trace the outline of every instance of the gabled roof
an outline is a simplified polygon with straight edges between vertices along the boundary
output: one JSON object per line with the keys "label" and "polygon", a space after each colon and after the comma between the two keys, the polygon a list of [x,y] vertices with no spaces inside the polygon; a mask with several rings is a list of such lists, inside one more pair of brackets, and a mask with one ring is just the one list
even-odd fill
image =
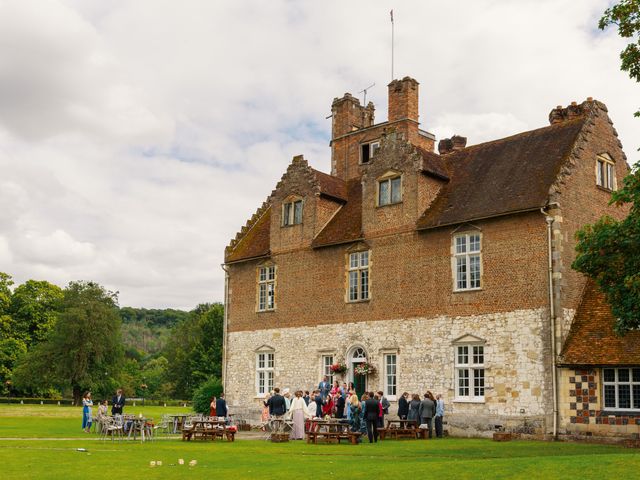
{"label": "gabled roof", "polygon": [[347,185],[345,181],[337,177],[332,176],[314,169],[311,169],[313,172],[319,185],[321,195],[324,195],[340,201],[347,201]]}
{"label": "gabled roof", "polygon": [[246,260],[266,256],[270,254],[270,240],[271,208],[270,205],[263,210],[258,212],[259,216],[254,222],[250,222],[246,228],[246,231],[241,231],[238,236],[225,251],[225,262],[229,263],[241,260]]}
{"label": "gabled roof", "polygon": [[428,168],[445,173],[450,180],[442,187],[437,197],[416,223],[419,230],[540,208],[546,204],[550,189],[557,177],[562,164],[571,152],[586,119],[583,115],[577,118],[502,139],[473,146],[441,156],[439,162],[432,157],[436,154],[423,155]]}
{"label": "gabled roof", "polygon": [[354,179],[346,182],[347,200],[312,242],[312,247],[319,247],[355,241],[362,238],[362,186],[360,180]]}
{"label": "gabled roof", "polygon": [[589,280],[583,292],[582,299],[575,316],[561,355],[560,365],[609,365],[613,366],[640,365],[640,331],[636,330],[628,332],[625,336],[621,337],[614,332],[613,327],[615,320],[604,295],[593,281]]}

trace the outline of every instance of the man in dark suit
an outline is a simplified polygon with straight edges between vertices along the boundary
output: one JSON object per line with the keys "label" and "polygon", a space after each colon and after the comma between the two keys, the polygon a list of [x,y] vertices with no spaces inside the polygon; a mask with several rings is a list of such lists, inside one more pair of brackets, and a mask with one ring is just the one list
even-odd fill
{"label": "man in dark suit", "polygon": [[380,412],[380,404],[379,400],[375,397],[373,391],[368,393],[369,398],[365,402],[366,423],[367,429],[368,438],[370,443],[377,442],[378,436],[377,426],[378,424],[378,419]]}
{"label": "man in dark suit", "polygon": [[125,398],[122,389],[118,389],[116,393],[112,398],[112,409],[111,411],[112,415],[122,415],[123,411],[123,408],[125,404]]}
{"label": "man in dark suit", "polygon": [[335,416],[338,420],[344,418],[344,412],[346,403],[346,399],[345,396],[338,394],[336,402],[336,411]]}
{"label": "man in dark suit", "polygon": [[278,417],[284,415],[286,412],[286,402],[284,397],[280,394],[280,390],[277,386],[274,390],[274,395],[270,397],[267,403],[269,410],[270,415]]}
{"label": "man in dark suit", "polygon": [[314,400],[316,404],[316,411],[315,416],[319,418],[322,418],[322,411],[323,399],[319,390],[314,391]]}
{"label": "man in dark suit", "polygon": [[221,393],[217,399],[216,402],[216,415],[219,417],[227,417],[228,414],[226,401],[224,397],[224,393]]}

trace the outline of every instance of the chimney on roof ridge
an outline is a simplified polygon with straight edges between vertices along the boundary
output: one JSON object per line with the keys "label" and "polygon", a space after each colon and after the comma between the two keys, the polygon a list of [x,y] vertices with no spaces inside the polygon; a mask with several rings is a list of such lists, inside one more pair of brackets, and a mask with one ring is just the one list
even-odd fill
{"label": "chimney on roof ridge", "polygon": [[574,101],[571,102],[568,106],[564,108],[560,105],[556,106],[549,114],[549,121],[551,125],[567,121],[585,115],[590,108],[587,104],[593,102],[593,98],[588,96],[587,100],[580,104]]}
{"label": "chimney on roof ridge", "polygon": [[415,121],[417,123],[419,118],[418,105],[419,83],[414,79],[407,76],[400,80],[393,80],[388,85],[388,123],[406,119]]}
{"label": "chimney on roof ridge", "polygon": [[457,135],[455,135],[450,138],[441,139],[438,144],[438,150],[441,155],[444,155],[452,152],[461,150],[466,147],[467,138]]}
{"label": "chimney on roof ridge", "polygon": [[374,105],[371,101],[365,106],[360,105],[360,101],[349,93],[345,93],[342,98],[334,98],[331,108],[332,114],[332,138],[336,138],[356,130],[372,126],[374,122],[374,113],[375,109]]}

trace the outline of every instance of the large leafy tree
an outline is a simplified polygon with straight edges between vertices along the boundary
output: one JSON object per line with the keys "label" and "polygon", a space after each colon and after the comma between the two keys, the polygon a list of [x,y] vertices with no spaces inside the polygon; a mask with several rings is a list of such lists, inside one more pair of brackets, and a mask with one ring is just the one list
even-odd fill
{"label": "large leafy tree", "polygon": [[165,350],[165,356],[168,360],[167,371],[167,379],[174,384],[174,394],[181,398],[190,398],[198,387],[205,381],[213,377],[221,377],[223,326],[224,307],[220,304],[201,304],[190,312],[189,318],[176,326]]}
{"label": "large leafy tree", "polygon": [[117,305],[117,294],[106,290],[95,282],[72,282],[65,288],[57,320],[46,340],[34,347],[14,372],[15,383],[22,388],[43,388],[54,386],[62,390],[70,388],[75,402],[79,402],[83,390],[91,389],[103,393],[113,387],[113,376],[118,373],[123,357],[123,352],[120,337],[120,317]]}
{"label": "large leafy tree", "polygon": [[28,346],[40,342],[45,339],[48,333],[54,325],[63,295],[61,288],[46,281],[29,280],[15,288],[11,300],[10,314],[12,319],[12,336],[23,341]]}
{"label": "large leafy tree", "polygon": [[604,293],[616,319],[615,330],[620,334],[626,333],[629,329],[640,328],[640,165],[636,165],[624,180],[622,189],[613,192],[611,203],[621,204],[630,204],[630,213],[622,222],[606,216],[593,225],[587,225],[577,233],[577,257],[573,264],[573,268],[593,278]]}
{"label": "large leafy tree", "polygon": [[[622,70],[628,72],[629,77],[640,83],[640,0],[621,0],[621,1],[607,9],[599,22],[599,28],[603,30],[612,24],[618,26],[618,33],[622,38],[629,39],[629,42],[620,54]],[[640,116],[640,111],[636,111],[635,116]]]}
{"label": "large leafy tree", "polygon": [[11,320],[10,311],[12,295],[11,286],[13,284],[12,277],[4,272],[0,272],[0,338],[5,339],[11,337]]}

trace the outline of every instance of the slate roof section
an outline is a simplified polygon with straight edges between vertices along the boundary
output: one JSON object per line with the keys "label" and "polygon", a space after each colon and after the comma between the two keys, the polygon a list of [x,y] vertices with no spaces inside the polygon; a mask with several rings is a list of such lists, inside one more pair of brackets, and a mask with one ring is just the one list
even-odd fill
{"label": "slate roof section", "polygon": [[640,330],[630,331],[623,337],[617,336],[613,330],[613,326],[615,321],[604,295],[594,282],[590,280],[585,287],[580,305],[577,310],[576,314],[560,358],[559,365],[574,366],[636,366],[640,365]]}
{"label": "slate roof section", "polygon": [[428,151],[420,147],[415,147],[418,152],[420,153],[423,158],[422,171],[441,180],[450,180],[450,174],[448,170],[446,158],[433,152]]}
{"label": "slate roof section", "polygon": [[251,226],[243,237],[232,247],[228,247],[225,257],[225,263],[231,263],[236,261],[245,260],[267,256],[270,254],[270,243],[271,207],[268,207],[262,214],[258,220]]}
{"label": "slate roof section", "polygon": [[332,176],[314,169],[312,169],[320,187],[320,192],[321,194],[343,202],[347,200],[347,186],[345,181],[337,177]]}
{"label": "slate roof section", "polygon": [[441,156],[439,164],[430,155],[425,157],[425,164],[432,169],[448,172],[449,182],[443,185],[438,196],[417,222],[417,229],[427,229],[540,208],[546,204],[550,189],[557,177],[563,163],[570,154],[586,119],[584,116],[502,139],[473,146]]}
{"label": "slate roof section", "polygon": [[316,237],[312,243],[312,247],[320,247],[350,242],[362,239],[362,186],[360,180],[354,179],[346,182],[347,200],[345,204],[341,206],[339,210]]}

